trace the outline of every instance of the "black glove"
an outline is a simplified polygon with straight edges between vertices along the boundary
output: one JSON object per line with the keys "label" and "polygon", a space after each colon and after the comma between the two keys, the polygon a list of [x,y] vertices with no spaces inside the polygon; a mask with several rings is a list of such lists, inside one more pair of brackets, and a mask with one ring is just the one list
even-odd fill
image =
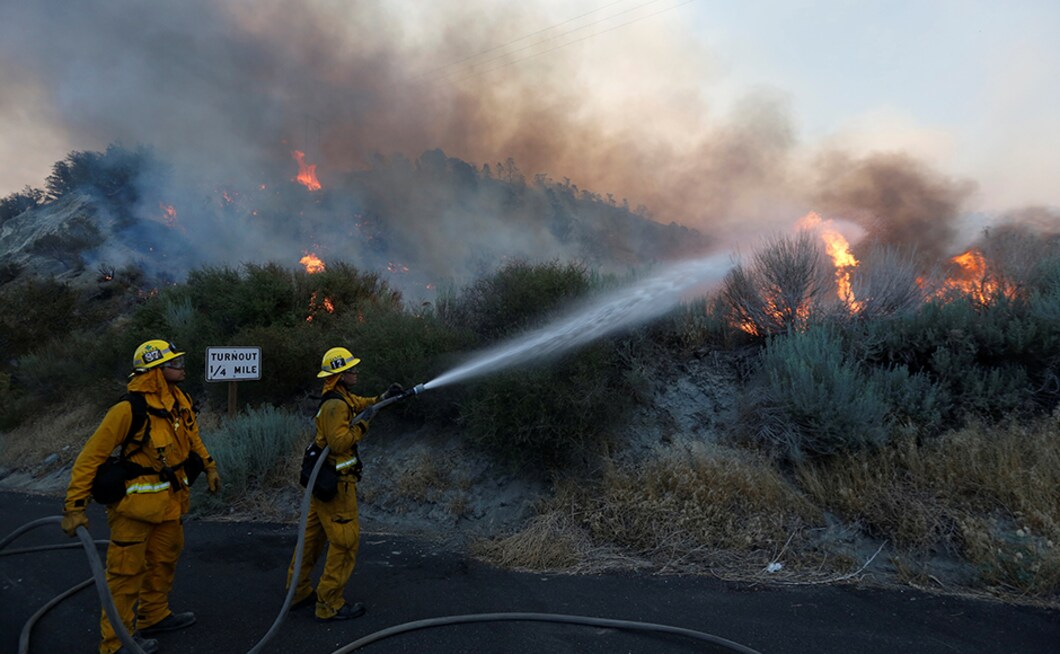
{"label": "black glove", "polygon": [[401,384],[396,382],[389,385],[387,391],[382,395],[383,399],[389,399],[400,395],[404,393],[404,389]]}

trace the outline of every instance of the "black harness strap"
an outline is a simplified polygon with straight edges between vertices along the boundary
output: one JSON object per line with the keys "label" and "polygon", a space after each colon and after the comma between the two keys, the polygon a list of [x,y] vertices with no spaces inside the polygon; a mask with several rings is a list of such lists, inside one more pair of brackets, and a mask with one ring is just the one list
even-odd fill
{"label": "black harness strap", "polygon": [[[120,459],[124,461],[126,466],[133,472],[137,467],[140,474],[161,474],[161,472],[148,467],[140,466],[128,460],[128,457],[143,449],[150,437],[150,422],[148,418],[148,414],[169,419],[169,413],[163,409],[152,407],[148,405],[142,393],[130,392],[122,396],[121,401],[129,401],[132,411],[132,422],[128,433],[123,441],[119,454]],[[134,439],[135,435],[143,428],[143,437],[138,440]],[[131,443],[136,448],[127,453],[126,449]]]}

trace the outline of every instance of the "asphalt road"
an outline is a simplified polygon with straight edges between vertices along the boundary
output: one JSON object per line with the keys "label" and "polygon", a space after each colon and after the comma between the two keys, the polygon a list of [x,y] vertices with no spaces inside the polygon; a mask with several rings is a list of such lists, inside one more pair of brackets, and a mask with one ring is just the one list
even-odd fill
{"label": "asphalt road", "polygon": [[[748,587],[703,577],[624,574],[577,576],[509,572],[493,568],[416,539],[365,533],[357,568],[347,590],[347,599],[365,602],[368,614],[351,622],[315,624],[310,608],[292,612],[265,651],[278,653],[327,654],[370,633],[411,621],[450,615],[501,612],[555,613],[672,625],[709,633],[768,654],[878,652],[955,654],[1050,653],[1060,652],[1060,611],[933,595],[911,590],[887,591],[840,586]],[[189,521],[186,526],[186,544],[171,602],[175,610],[194,610],[199,620],[193,628],[160,637],[162,653],[242,653],[252,648],[271,626],[283,601],[284,574],[298,534],[291,525]],[[553,623],[505,622],[441,627],[398,635],[360,649],[366,653],[493,653],[556,652],[600,653],[633,652],[723,652],[731,650],[680,637]],[[19,634],[27,618],[54,596],[91,575],[81,550],[62,550],[0,557],[0,652],[17,652]],[[44,616],[32,633],[31,652],[94,653],[98,636],[99,601],[91,587],[66,600]],[[31,520],[60,513],[59,499],[0,492],[0,539]],[[47,525],[21,537],[8,548],[69,542],[56,525]],[[91,532],[98,538],[107,538],[102,508],[91,507]]]}

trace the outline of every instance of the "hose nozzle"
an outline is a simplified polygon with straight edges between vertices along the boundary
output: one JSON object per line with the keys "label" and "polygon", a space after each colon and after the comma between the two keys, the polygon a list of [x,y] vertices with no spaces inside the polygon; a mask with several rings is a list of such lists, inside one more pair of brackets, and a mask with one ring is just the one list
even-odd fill
{"label": "hose nozzle", "polygon": [[421,383],[411,388],[406,390],[400,397],[400,399],[406,399],[413,396],[417,395],[421,393],[425,390],[425,385]]}

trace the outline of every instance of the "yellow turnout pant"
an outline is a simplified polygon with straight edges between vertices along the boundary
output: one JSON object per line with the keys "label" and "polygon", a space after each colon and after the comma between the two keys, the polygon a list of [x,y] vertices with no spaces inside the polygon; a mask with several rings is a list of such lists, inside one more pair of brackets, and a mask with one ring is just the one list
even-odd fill
{"label": "yellow turnout pant", "polygon": [[[316,616],[322,618],[331,618],[345,604],[344,589],[354,569],[359,545],[359,524],[355,482],[352,477],[341,476],[338,485],[338,494],[327,503],[312,497],[307,523],[304,550],[294,602],[307,598],[314,592],[310,577],[313,569],[326,543],[328,547],[323,569],[316,590],[317,595]],[[287,577],[286,588],[290,587],[295,561],[293,555]]]}
{"label": "yellow turnout pant", "polygon": [[[151,626],[169,615],[168,595],[173,586],[176,565],[184,545],[184,534],[180,518],[155,524],[129,518],[112,510],[107,512],[110,529],[110,543],[107,550],[106,579],[121,621],[131,633],[139,626]],[[121,643],[105,612],[101,611],[101,631],[100,654],[111,654],[121,647]]]}

